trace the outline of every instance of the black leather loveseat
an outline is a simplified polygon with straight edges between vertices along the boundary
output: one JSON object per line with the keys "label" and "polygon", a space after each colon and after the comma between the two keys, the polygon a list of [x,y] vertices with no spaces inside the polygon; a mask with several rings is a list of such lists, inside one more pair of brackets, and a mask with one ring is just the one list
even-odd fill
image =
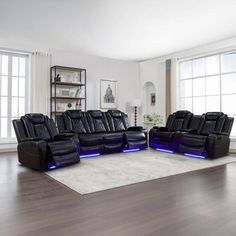
{"label": "black leather loveseat", "polygon": [[51,169],[64,166],[71,164],[77,163],[80,161],[78,149],[78,141],[77,137],[72,134],[58,134],[55,124],[52,120],[42,114],[37,114],[27,114],[19,119],[12,120],[18,143],[18,159],[21,164],[30,168],[40,170],[44,170]]}
{"label": "black leather loveseat", "polygon": [[107,112],[103,112],[99,110],[90,110],[86,112],[82,112],[81,110],[68,110],[61,115],[57,116],[57,123],[60,133],[73,133],[77,134],[79,140],[80,157],[97,155],[106,153],[119,152],[124,151],[122,152],[144,149],[148,147],[147,140],[147,131],[141,127],[131,127],[128,120],[128,116],[124,113],[118,110],[108,110]]}
{"label": "black leather loveseat", "polygon": [[234,119],[221,112],[208,112],[202,115],[194,115],[188,111],[177,111],[169,116],[165,127],[154,127],[150,130],[149,135],[149,146],[158,150],[162,151],[182,153],[188,156],[193,156],[203,158],[215,158],[223,156],[227,154],[229,150],[230,140],[229,136],[232,128]]}

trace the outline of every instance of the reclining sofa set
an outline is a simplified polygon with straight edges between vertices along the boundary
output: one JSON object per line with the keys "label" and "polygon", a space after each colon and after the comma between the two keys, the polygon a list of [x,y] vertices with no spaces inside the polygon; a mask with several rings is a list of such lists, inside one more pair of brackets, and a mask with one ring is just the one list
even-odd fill
{"label": "reclining sofa set", "polygon": [[149,135],[149,146],[156,149],[161,151],[174,152],[180,153],[189,156],[193,156],[203,158],[208,158],[212,159],[214,158],[221,157],[227,154],[229,150],[230,140],[229,136],[233,125],[234,119],[221,112],[208,112],[202,115],[195,115],[188,111],[177,111],[169,116],[165,127],[154,127],[150,130]]}
{"label": "reclining sofa set", "polygon": [[[68,110],[57,117],[57,129],[53,120],[42,114],[36,113],[27,114],[18,119],[13,120],[13,125],[18,142],[18,159],[21,164],[30,168],[40,170],[46,170],[61,167],[79,162],[81,157],[89,157],[107,153],[135,151],[148,148],[147,137],[147,130],[139,126],[130,126],[127,115],[119,110],[108,110],[106,113],[99,110],[91,110],[84,112],[77,110]],[[195,115],[188,111],[178,111],[169,116],[165,127],[153,127],[149,133],[149,147],[162,151],[182,153],[186,155],[204,158],[214,158],[226,155],[229,149],[229,145],[230,141],[229,137],[233,122],[233,118],[231,118],[221,112],[209,112],[201,116]]]}
{"label": "reclining sofa set", "polygon": [[101,154],[117,152],[126,152],[144,149],[148,147],[147,138],[147,131],[141,127],[130,127],[127,115],[119,110],[110,110],[106,112],[102,112],[99,110],[92,110],[85,112],[78,110],[68,110],[61,115],[57,116],[57,122],[59,133],[53,120],[42,114],[27,114],[19,119],[13,120],[13,124],[18,142],[18,158],[20,163],[33,169],[44,170],[60,167],[79,162],[81,157],[97,156]]}

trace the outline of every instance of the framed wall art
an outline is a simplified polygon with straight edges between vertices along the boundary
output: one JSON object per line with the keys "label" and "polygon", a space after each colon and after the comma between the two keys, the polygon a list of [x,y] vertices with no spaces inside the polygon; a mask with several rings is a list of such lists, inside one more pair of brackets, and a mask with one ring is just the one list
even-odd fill
{"label": "framed wall art", "polygon": [[155,93],[152,93],[150,94],[151,98],[150,96],[151,100],[150,98],[151,102],[151,106],[155,106],[156,102],[156,97]]}
{"label": "framed wall art", "polygon": [[109,80],[100,80],[100,105],[101,109],[116,109],[117,107],[117,81]]}

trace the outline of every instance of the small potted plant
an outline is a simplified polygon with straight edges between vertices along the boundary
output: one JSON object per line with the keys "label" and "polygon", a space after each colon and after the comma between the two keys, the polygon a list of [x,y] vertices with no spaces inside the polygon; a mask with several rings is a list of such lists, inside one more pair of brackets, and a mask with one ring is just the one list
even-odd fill
{"label": "small potted plant", "polygon": [[144,117],[144,121],[147,122],[152,122],[158,124],[162,124],[163,122],[163,118],[162,116],[155,113],[151,114],[145,114]]}

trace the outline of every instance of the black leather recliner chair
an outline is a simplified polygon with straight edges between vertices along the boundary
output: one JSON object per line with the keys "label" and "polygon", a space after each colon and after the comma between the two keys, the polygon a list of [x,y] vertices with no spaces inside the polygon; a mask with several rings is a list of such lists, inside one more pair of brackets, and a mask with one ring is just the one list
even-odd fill
{"label": "black leather recliner chair", "polygon": [[175,149],[175,144],[173,141],[173,136],[176,132],[177,131],[183,131],[187,129],[193,114],[190,112],[185,110],[181,110],[174,113],[169,116],[167,120],[166,127],[158,127],[156,126],[152,128],[149,132],[149,146],[154,148],[163,149],[171,151]]}
{"label": "black leather recliner chair", "polygon": [[149,139],[151,147],[156,148],[163,144],[163,139],[154,137],[164,136],[159,134],[162,129],[166,132],[172,137],[167,140],[169,141],[168,151],[169,150],[172,152],[176,152],[184,154],[189,156],[193,156],[203,158],[215,158],[223,156],[227,154],[229,150],[230,138],[229,139],[230,134],[233,124],[234,118],[228,116],[221,112],[209,112],[201,116],[197,115],[192,115],[189,122],[184,121],[185,124],[188,123],[185,127],[179,128],[172,132],[172,136],[167,130],[171,130],[171,126],[174,114],[170,115],[167,121],[166,127],[158,129],[154,128],[150,130],[150,134]]}
{"label": "black leather recliner chair", "polygon": [[46,170],[64,166],[80,162],[78,146],[78,140],[76,136],[69,134],[58,134],[55,124],[52,119],[50,119],[42,114],[35,114],[27,114],[20,119],[16,119],[12,121],[18,142],[18,159],[21,164],[30,168],[38,170]]}
{"label": "black leather recliner chair", "polygon": [[72,132],[77,133],[80,144],[80,152],[81,156],[117,152],[138,148],[138,149],[142,149],[147,148],[147,134],[146,130],[140,127],[130,127],[129,124],[127,115],[122,112],[118,110],[110,110],[107,112],[102,112],[99,110],[90,110],[86,112],[83,112],[79,110],[68,110],[61,115],[57,117],[57,121],[58,127],[60,132]]}

